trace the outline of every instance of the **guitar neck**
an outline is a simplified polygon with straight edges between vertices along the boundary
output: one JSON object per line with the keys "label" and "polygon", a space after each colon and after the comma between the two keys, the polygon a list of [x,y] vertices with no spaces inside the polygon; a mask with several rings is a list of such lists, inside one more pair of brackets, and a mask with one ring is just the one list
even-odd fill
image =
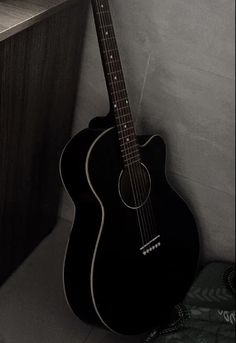
{"label": "guitar neck", "polygon": [[140,161],[140,155],[130,108],[128,96],[126,87],[119,53],[108,0],[92,0],[92,4],[94,15],[96,28],[102,60],[110,102],[115,118],[121,153],[125,166],[131,165]]}

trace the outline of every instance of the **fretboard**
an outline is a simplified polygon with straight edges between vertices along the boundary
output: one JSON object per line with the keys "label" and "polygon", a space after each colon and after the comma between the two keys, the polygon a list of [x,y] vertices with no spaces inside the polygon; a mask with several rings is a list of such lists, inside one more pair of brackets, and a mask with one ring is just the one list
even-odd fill
{"label": "fretboard", "polygon": [[140,161],[140,155],[130,108],[121,62],[116,39],[110,10],[108,0],[92,0],[93,9],[95,21],[99,44],[103,65],[109,97],[115,118],[119,142],[121,154],[123,159],[124,165],[128,166]]}

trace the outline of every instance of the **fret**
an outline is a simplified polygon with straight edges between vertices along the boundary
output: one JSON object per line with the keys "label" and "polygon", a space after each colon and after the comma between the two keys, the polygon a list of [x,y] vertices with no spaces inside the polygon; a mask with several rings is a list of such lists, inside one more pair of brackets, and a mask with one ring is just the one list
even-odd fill
{"label": "fret", "polygon": [[124,114],[120,113],[118,114],[120,114],[119,118],[121,119],[125,119],[126,117],[131,118],[131,116],[130,112],[128,113],[122,113]]}
{"label": "fret", "polygon": [[124,154],[124,156],[126,160],[126,161],[130,161],[135,159],[139,159],[140,157],[139,151],[134,154],[133,155],[129,152]]}
{"label": "fret", "polygon": [[112,24],[109,24],[105,25],[101,25],[97,27],[101,28],[99,29],[106,28],[104,29],[109,28],[107,29],[112,28],[113,30],[113,25]]}
{"label": "fret", "polygon": [[135,138],[136,140],[136,136],[134,132],[135,131],[133,131],[129,133],[126,131],[121,131],[121,130],[117,133],[119,134],[118,137],[119,135],[118,139],[121,140],[125,140],[125,142],[132,142]]}
{"label": "fret", "polygon": [[108,25],[112,25],[112,22],[109,11],[99,11],[94,14],[100,19],[100,25],[98,26],[103,26],[104,24]]}
{"label": "fret", "polygon": [[136,161],[132,163],[128,163],[124,162],[125,167],[129,168],[129,167],[138,163],[139,162],[141,161],[139,160],[137,161]]}
{"label": "fret", "polygon": [[112,76],[114,77],[109,77],[108,80],[109,80],[109,84],[115,86],[119,87],[119,85],[122,85],[122,90],[124,87],[124,80],[119,78],[117,75]]}
{"label": "fret", "polygon": [[[120,131],[119,133],[121,137],[118,137],[119,140],[124,140],[126,142],[131,142],[135,139],[136,139],[134,132],[133,132],[129,134],[128,132],[125,136],[124,132]],[[128,141],[125,139],[129,139]],[[133,139],[133,140],[131,139],[132,137]]]}
{"label": "fret", "polygon": [[123,118],[123,115],[129,114],[131,119],[131,112],[129,104],[127,104],[123,102],[119,105],[121,106],[117,106],[115,103],[113,106],[115,111],[119,111],[128,110],[123,113],[122,112],[118,114],[120,114]]}
{"label": "fret", "polygon": [[[103,55],[106,61],[112,63],[119,63],[119,70],[122,75],[123,78],[123,71],[122,73],[121,63],[119,59],[119,54],[117,50],[118,49],[112,49],[112,52],[106,51],[108,52],[103,52]],[[118,69],[117,67],[116,65],[116,69]],[[110,73],[109,71],[108,73]]]}
{"label": "fret", "polygon": [[[114,60],[113,61],[113,56],[112,55],[108,57],[111,59],[112,59],[112,60],[107,61],[106,64],[106,65],[119,64],[119,68],[121,65],[121,64],[120,60]],[[122,70],[120,67],[120,72]],[[114,67],[116,67],[115,65]]]}
{"label": "fret", "polygon": [[112,40],[115,41],[115,36],[113,35],[108,35],[110,36],[106,35],[106,33],[103,34],[103,32],[101,32],[101,36],[102,36],[101,40],[104,44],[104,42],[108,42]]}
{"label": "fret", "polygon": [[111,55],[109,57],[105,57],[106,61],[105,60],[105,65],[110,68],[108,71],[109,73],[112,69],[112,71],[120,70],[120,71],[122,70],[121,65],[121,63],[119,59],[114,59],[115,56]]}
{"label": "fret", "polygon": [[[133,151],[128,154],[135,153],[139,154],[138,146],[134,146],[133,149]],[[122,153],[124,157],[125,155],[126,149],[121,149],[121,153]],[[134,149],[135,147],[135,151]]]}
{"label": "fret", "polygon": [[[119,129],[118,130],[118,138],[119,136],[121,140],[122,139],[126,141],[126,139],[127,137],[132,138],[130,137],[136,138],[135,131],[132,129],[131,128],[127,129],[121,129],[123,128]],[[130,140],[131,142],[131,139]]]}
{"label": "fret", "polygon": [[118,53],[118,49],[116,48],[112,48],[114,49],[107,49],[101,52],[105,53],[116,52]]}
{"label": "fret", "polygon": [[[125,82],[120,73],[119,74],[119,70],[118,72],[113,72],[107,75],[108,76],[107,78],[109,82],[109,83],[117,81],[122,82],[123,82],[122,88],[119,89],[124,90],[125,88]],[[116,92],[116,89],[112,89],[113,92]]]}
{"label": "fret", "polygon": [[[121,145],[121,149],[125,150],[124,151],[124,154],[128,152],[127,151],[135,150],[133,149],[135,148],[137,144],[136,145],[136,141],[134,138],[132,141],[130,140],[129,142],[127,142],[123,139],[124,140],[120,139],[119,140],[119,144]],[[125,143],[129,143],[130,141],[131,143],[129,144],[131,145],[129,145]],[[137,153],[139,153],[139,151],[134,152]],[[132,154],[134,154],[133,152]]]}
{"label": "fret", "polygon": [[110,11],[106,10],[108,11],[100,11],[94,12],[99,15],[106,14],[110,14]]}
{"label": "fret", "polygon": [[115,36],[110,37],[102,38],[101,41],[107,41],[111,40],[115,41]]}
{"label": "fret", "polygon": [[127,160],[128,159],[124,158],[125,160],[125,166],[127,166],[137,163],[141,161],[140,157],[136,158]]}
{"label": "fret", "polygon": [[111,37],[115,38],[115,34],[113,29],[112,26],[113,25],[103,25],[105,26],[100,26],[100,31],[104,37]]}
{"label": "fret", "polygon": [[124,144],[120,142],[120,146],[122,150],[123,149],[124,150],[123,157],[127,152],[128,151],[132,150],[135,146],[136,145],[132,145]]}
{"label": "fret", "polygon": [[120,107],[116,107],[115,109],[116,111],[120,111],[124,109],[129,109],[131,108],[127,105],[128,106]]}
{"label": "fret", "polygon": [[124,139],[126,137],[131,137],[131,136],[135,137],[135,133],[133,129],[129,128],[125,128],[127,129],[122,130],[124,129],[118,129],[118,136],[119,136]]}
{"label": "fret", "polygon": [[[119,99],[123,98],[123,95],[126,95],[128,93],[124,94],[123,94],[124,92],[124,88],[123,88],[125,84],[124,83],[124,82],[117,85],[110,85],[110,82],[109,85],[111,87],[111,91],[112,101],[114,107],[117,108],[121,106],[121,104],[119,104]],[[128,105],[128,104],[129,103],[125,104]],[[125,105],[124,103],[123,105]]]}
{"label": "fret", "polygon": [[129,157],[139,157],[140,156],[139,151],[140,150],[134,150],[136,151],[131,151],[125,154],[125,155],[128,159],[129,155],[132,155]]}
{"label": "fret", "polygon": [[113,97],[112,96],[113,100],[112,102],[114,107],[117,108],[124,107],[126,106],[130,108],[128,100],[122,101],[119,100],[122,99],[123,91],[119,92],[119,89],[118,89],[112,93]]}
{"label": "fret", "polygon": [[[102,27],[112,25],[112,21],[110,15],[109,15],[105,13],[106,14],[97,14],[97,19],[99,20],[99,24],[97,28],[99,30],[100,30],[99,26],[104,26]],[[114,30],[113,31],[114,33]]]}
{"label": "fret", "polygon": [[96,5],[107,10],[109,9],[108,3],[107,0],[96,0]]}
{"label": "fret", "polygon": [[[116,126],[117,126],[118,134],[126,135],[129,132],[130,135],[133,134],[135,135],[135,131],[134,128],[131,127],[134,125],[130,124],[129,128],[127,125],[125,120],[123,123],[122,123],[119,118],[115,116],[116,118]],[[120,126],[117,125],[118,124],[120,124]]]}
{"label": "fret", "polygon": [[111,93],[112,95],[115,94],[117,94],[121,92],[125,92],[126,95],[127,93],[125,88],[118,90],[114,91],[114,89]]}
{"label": "fret", "polygon": [[129,147],[128,146],[128,145],[133,143],[136,142],[136,139],[131,140],[127,141],[126,141],[122,143],[119,144],[124,147],[125,146]]}
{"label": "fret", "polygon": [[140,162],[141,160],[141,158],[139,153],[138,151],[137,155],[132,156],[128,157],[126,153],[124,152],[123,158],[125,163],[136,162]]}
{"label": "fret", "polygon": [[141,161],[136,161],[132,163],[128,163],[124,162],[125,167],[129,168],[130,167],[137,164],[137,163]]}
{"label": "fret", "polygon": [[128,99],[126,97],[121,99],[120,99],[115,102],[123,102],[127,104],[129,103]]}
{"label": "fret", "polygon": [[[113,102],[112,102],[114,110],[118,111],[119,110],[123,110],[123,107],[127,107],[129,110],[128,112],[122,113],[118,113],[121,114],[125,114],[123,115],[130,114],[131,116],[129,103],[125,102],[119,102],[119,99],[116,99],[114,98]],[[118,95],[118,92],[117,93]]]}
{"label": "fret", "polygon": [[129,141],[127,142],[130,142],[134,139],[136,138],[135,132],[132,130],[129,132],[128,130],[124,131],[118,130],[118,138],[120,141],[124,140],[122,141],[126,142],[128,141],[125,139],[129,138]]}
{"label": "fret", "polygon": [[132,118],[130,108],[131,107],[127,106],[127,110],[129,110],[127,112],[122,110],[120,110],[116,107],[116,103],[113,107],[114,107],[114,114],[118,116],[116,117],[119,118],[124,121],[125,120],[126,122],[126,119],[131,120],[132,120]]}
{"label": "fret", "polygon": [[117,108],[119,104],[119,99],[122,99],[123,91],[120,92],[118,89],[116,92],[115,90],[112,94],[112,103],[114,108]]}
{"label": "fret", "polygon": [[[119,142],[119,143],[122,149],[123,147],[125,151],[125,155],[127,151],[130,151],[137,145],[133,142],[137,142],[136,141],[134,138],[132,142],[131,140],[128,142],[122,142],[124,141],[120,139]],[[131,142],[129,146],[127,143]]]}
{"label": "fret", "polygon": [[[119,139],[121,148],[123,145],[123,149],[124,147],[125,151],[129,151],[133,149],[134,146],[135,148],[135,144],[133,143],[132,142],[136,142],[136,141],[134,138],[131,142],[131,139],[129,142],[127,142],[121,139]],[[132,144],[130,145],[125,144],[128,143],[129,143],[130,141]]]}
{"label": "fret", "polygon": [[[120,125],[119,127],[117,126],[118,130],[121,132],[122,132],[128,129],[129,128],[130,130],[133,126],[133,132],[135,132],[133,125],[132,118],[131,116],[124,116],[123,118],[121,114],[121,116],[117,116],[117,115],[115,112],[116,125]],[[127,126],[127,122],[130,122],[129,127]]]}
{"label": "fret", "polygon": [[116,92],[116,96],[117,97],[113,96],[112,103],[114,110],[118,110],[119,108],[126,107],[129,109],[128,111],[124,113],[120,112],[119,114],[120,114],[123,115],[121,114],[127,115],[125,114],[130,114],[131,117],[131,112],[129,104],[127,101],[119,101],[119,99],[121,99],[119,91]]}
{"label": "fret", "polygon": [[108,80],[109,84],[115,87],[118,87],[118,89],[122,88],[123,89],[125,85],[124,80],[122,77],[123,76],[119,73],[113,72],[112,74],[108,75]]}
{"label": "fret", "polygon": [[[129,123],[133,124],[133,122],[134,121],[130,120],[128,121],[127,121],[123,123],[117,123],[116,125],[119,127],[124,127],[126,125],[127,127]],[[132,125],[131,127],[133,128]]]}
{"label": "fret", "polygon": [[109,84],[113,85],[117,85],[121,83],[125,84],[124,83],[124,80],[123,79],[119,79],[116,77],[112,77],[114,78],[110,78],[110,80]]}
{"label": "fret", "polygon": [[120,80],[124,81],[123,76],[123,74],[121,70],[114,70],[108,73],[109,79],[114,80],[112,79],[116,80],[116,78]]}
{"label": "fret", "polygon": [[115,75],[113,74],[118,75],[119,75],[119,77],[123,79],[123,75],[122,70],[118,70],[110,72],[106,75],[110,76]]}
{"label": "fret", "polygon": [[125,153],[123,156],[123,158],[125,165],[139,162],[141,161],[141,159],[140,155],[135,156],[133,157],[129,157],[131,158],[126,157]]}
{"label": "fret", "polygon": [[115,39],[115,34],[113,30],[114,29],[106,28],[100,28],[100,32],[103,40],[104,38],[108,39],[112,39],[111,38]]}

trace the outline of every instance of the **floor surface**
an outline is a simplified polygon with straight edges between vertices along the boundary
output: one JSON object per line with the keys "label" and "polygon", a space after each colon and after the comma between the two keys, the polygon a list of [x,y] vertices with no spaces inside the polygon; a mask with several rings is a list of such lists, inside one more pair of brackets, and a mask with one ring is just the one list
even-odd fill
{"label": "floor surface", "polygon": [[53,232],[46,238],[0,289],[0,343],[138,343],[143,342],[141,338],[114,335],[105,330],[87,325],[79,320],[71,311],[66,302],[63,290],[62,275],[62,270],[64,254],[71,224],[65,220],[60,220]]}

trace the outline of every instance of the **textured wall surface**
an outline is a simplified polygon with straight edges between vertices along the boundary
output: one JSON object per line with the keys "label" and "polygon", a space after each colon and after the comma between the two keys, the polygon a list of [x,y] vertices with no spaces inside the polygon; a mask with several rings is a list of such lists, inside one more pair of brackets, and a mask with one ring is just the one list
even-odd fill
{"label": "textured wall surface", "polygon": [[[205,261],[214,260],[234,260],[234,254],[234,0],[144,0],[111,0],[111,4],[118,41],[135,123],[138,133],[160,133],[164,138],[168,146],[167,173],[169,180],[188,202],[194,212],[200,231],[202,246],[202,255]],[[74,127],[74,133],[87,126],[92,117],[106,114],[109,109],[108,100],[92,14],[90,10],[85,39]],[[69,219],[73,216],[71,202],[65,198],[61,214]]]}

